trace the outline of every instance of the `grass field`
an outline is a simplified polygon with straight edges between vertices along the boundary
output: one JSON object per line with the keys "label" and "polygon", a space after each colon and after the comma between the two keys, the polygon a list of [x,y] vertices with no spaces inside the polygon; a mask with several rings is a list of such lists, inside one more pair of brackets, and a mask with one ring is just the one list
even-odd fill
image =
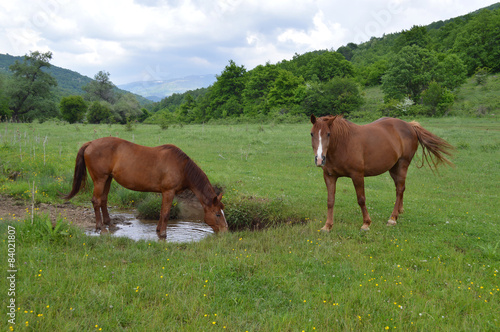
{"label": "grass field", "polygon": [[[441,168],[436,175],[426,168],[417,169],[418,159],[410,168],[405,196],[405,211],[396,227],[385,227],[395,199],[395,191],[389,174],[366,179],[367,205],[373,221],[370,232],[360,232],[362,221],[351,180],[341,178],[338,184],[334,227],[330,233],[319,232],[326,218],[326,190],[320,169],[314,167],[308,124],[278,125],[192,125],[161,130],[156,126],[139,125],[129,132],[119,125],[71,125],[60,123],[26,124],[0,124],[0,193],[30,200],[33,180],[37,189],[35,199],[39,202],[58,202],[58,192],[69,191],[77,149],[86,141],[109,135],[117,136],[145,145],[176,144],[197,162],[213,183],[223,188],[229,223],[242,230],[188,244],[137,241],[106,236],[88,237],[70,226],[68,236],[44,227],[43,216],[37,216],[33,225],[28,221],[3,220],[0,229],[5,276],[8,269],[9,225],[15,228],[15,323],[10,325],[6,314],[0,321],[0,329],[35,331],[64,330],[76,331],[159,330],[297,331],[384,330],[426,331],[430,330],[491,331],[500,329],[500,234],[499,230],[500,126],[497,117],[468,118],[418,119],[423,126],[456,146],[455,168]],[[144,197],[115,186],[112,190],[111,205],[126,206]],[[90,207],[90,193],[80,193],[73,201]],[[261,231],[244,230],[256,223],[272,225]],[[12,296],[2,296],[1,304],[4,314]]]}

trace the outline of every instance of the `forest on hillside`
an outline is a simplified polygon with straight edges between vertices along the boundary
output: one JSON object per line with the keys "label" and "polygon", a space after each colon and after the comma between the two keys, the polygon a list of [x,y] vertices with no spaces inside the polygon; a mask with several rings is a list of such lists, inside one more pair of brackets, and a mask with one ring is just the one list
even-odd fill
{"label": "forest on hillside", "polygon": [[478,85],[487,74],[500,72],[500,3],[480,11],[445,21],[435,22],[427,26],[414,26],[410,29],[377,38],[373,37],[367,42],[358,45],[350,43],[335,50],[319,50],[303,54],[296,54],[291,60],[284,60],[275,64],[266,63],[249,70],[231,60],[211,87],[170,96],[155,104],[152,111],[156,113],[148,122],[184,123],[201,122],[220,119],[261,120],[279,117],[289,121],[309,115],[342,114],[348,116],[364,104],[363,91],[366,87],[380,86],[384,94],[383,114],[391,116],[406,114],[437,116],[445,114],[454,101],[455,94],[468,77],[476,76]]}
{"label": "forest on hillside", "polygon": [[[383,94],[383,102],[378,110],[383,115],[396,117],[406,115],[439,116],[446,114],[455,101],[457,92],[468,78],[475,77],[477,84],[483,84],[486,76],[500,72],[500,3],[478,11],[446,21],[435,22],[427,26],[414,26],[410,29],[376,38],[360,44],[349,43],[336,49],[318,50],[302,54],[295,54],[292,59],[262,64],[250,70],[230,60],[213,85],[208,87],[170,96],[144,109],[135,96],[119,92],[109,79],[109,73],[102,71],[84,85],[72,79],[67,85],[62,79],[55,80],[50,69],[51,53],[33,52],[9,66],[10,76],[0,70],[0,119],[12,119],[16,121],[28,121],[60,118],[70,122],[107,123],[130,123],[136,121],[160,124],[164,127],[176,123],[200,123],[210,121],[299,121],[310,115],[342,114],[348,117],[360,110],[366,102],[365,91],[371,87],[379,87]],[[78,85],[84,93],[74,93]]]}
{"label": "forest on hillside", "polygon": [[[0,121],[5,120],[20,122],[43,121],[55,118],[65,120],[71,123],[84,121],[96,123],[104,122],[111,123],[125,123],[139,119],[143,119],[143,114],[149,114],[142,106],[152,104],[142,97],[117,88],[111,81],[108,72],[100,71],[91,79],[76,72],[51,65],[52,52],[42,53],[35,51],[20,57],[0,54]],[[97,108],[98,116],[93,116]]]}

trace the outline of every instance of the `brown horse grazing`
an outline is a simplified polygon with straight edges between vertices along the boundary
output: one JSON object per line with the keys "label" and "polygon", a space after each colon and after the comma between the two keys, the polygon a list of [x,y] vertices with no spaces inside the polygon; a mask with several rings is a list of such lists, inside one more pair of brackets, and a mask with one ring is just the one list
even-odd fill
{"label": "brown horse grazing", "polygon": [[328,193],[328,205],[327,220],[323,230],[329,231],[333,225],[333,211],[335,199],[336,182],[339,177],[350,177],[353,182],[363,217],[363,230],[368,230],[371,222],[365,203],[364,177],[380,175],[388,170],[396,186],[396,200],[394,208],[387,225],[395,225],[399,214],[403,212],[403,196],[407,171],[419,144],[423,147],[423,154],[422,167],[425,160],[432,169],[441,163],[453,164],[444,155],[451,155],[450,151],[454,148],[446,141],[426,130],[417,122],[407,122],[393,118],[383,118],[369,124],[360,126],[346,120],[341,116],[328,116],[317,118],[312,114],[311,119],[313,126],[311,132],[313,150],[315,154],[315,165],[323,168],[323,174]]}
{"label": "brown horse grazing", "polygon": [[74,197],[85,184],[88,169],[94,185],[92,201],[96,218],[96,231],[102,230],[103,224],[110,225],[110,218],[107,207],[107,198],[113,178],[123,187],[136,191],[162,193],[162,200],[161,215],[156,230],[160,238],[166,238],[166,230],[172,202],[176,193],[189,189],[196,195],[204,209],[204,221],[216,232],[223,232],[229,229],[223,212],[224,206],[221,201],[222,195],[217,196],[205,173],[182,151],[174,145],[164,145],[156,147],[149,147],[138,145],[122,139],[113,137],[105,137],[83,144],[77,155],[72,188],[71,192],[63,198],[68,199]]}

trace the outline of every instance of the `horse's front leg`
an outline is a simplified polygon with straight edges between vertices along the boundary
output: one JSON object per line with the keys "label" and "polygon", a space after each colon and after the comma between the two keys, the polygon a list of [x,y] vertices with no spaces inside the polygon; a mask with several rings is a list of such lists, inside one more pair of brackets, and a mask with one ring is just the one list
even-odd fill
{"label": "horse's front leg", "polygon": [[363,226],[360,228],[363,230],[369,230],[369,227],[371,223],[372,222],[367,210],[366,204],[366,200],[364,186],[364,175],[362,174],[357,174],[351,177],[351,178],[353,182],[357,196],[358,203],[361,209],[363,217]]}
{"label": "horse's front leg", "polygon": [[328,196],[327,207],[328,207],[327,214],[327,220],[325,224],[321,229],[325,231],[329,231],[333,228],[334,214],[334,209],[335,197],[337,177],[329,175],[327,171],[324,171],[324,178],[327,189]]}
{"label": "horse's front leg", "polygon": [[166,235],[166,230],[168,222],[170,215],[170,211],[173,199],[174,199],[175,193],[174,191],[166,191],[162,192],[162,200],[161,213],[159,221],[156,230],[159,238],[166,238],[167,234]]}

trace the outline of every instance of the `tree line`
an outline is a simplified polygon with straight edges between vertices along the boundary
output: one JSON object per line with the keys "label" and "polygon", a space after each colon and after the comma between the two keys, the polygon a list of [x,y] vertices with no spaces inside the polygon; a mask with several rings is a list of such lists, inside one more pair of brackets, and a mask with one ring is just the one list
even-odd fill
{"label": "tree line", "polygon": [[350,43],[335,50],[321,50],[294,56],[291,60],[284,60],[275,64],[266,63],[249,70],[231,60],[211,87],[170,96],[155,104],[153,108],[155,114],[148,122],[202,122],[214,119],[228,119],[259,120],[279,117],[292,119],[313,113],[317,115],[334,114],[348,115],[362,106],[364,102],[362,94],[363,87],[381,86],[384,95],[383,114],[390,116],[400,116],[406,114],[437,116],[444,115],[453,103],[457,91],[467,78],[475,75],[479,77],[500,71],[500,12],[498,4],[487,9],[443,22],[436,22],[426,27],[414,25],[411,29],[377,38],[373,37],[367,42],[358,45]]}
{"label": "tree line", "polygon": [[86,121],[90,123],[119,123],[124,124],[129,121],[142,120],[149,116],[149,112],[141,107],[134,94],[118,92],[115,86],[111,81],[109,72],[99,71],[90,82],[80,88],[84,91],[83,95],[68,95],[60,98],[54,93],[54,89],[58,84],[55,78],[46,71],[51,67],[50,61],[53,57],[51,52],[42,53],[35,51],[24,56],[22,61],[16,60],[9,68],[12,75],[0,75],[0,120],[9,119],[15,121],[30,122],[36,119],[42,121],[53,118],[60,118],[72,123]]}
{"label": "tree line", "polygon": [[295,54],[292,59],[273,64],[266,63],[249,70],[231,60],[210,87],[170,96],[153,105],[150,111],[141,108],[133,94],[118,94],[106,71],[101,71],[83,88],[84,94],[63,97],[59,102],[55,102],[50,90],[58,83],[43,69],[50,67],[51,53],[33,52],[11,66],[12,77],[0,76],[0,116],[23,121],[60,117],[70,122],[88,121],[89,123],[143,121],[165,125],[172,123],[197,123],[222,119],[235,119],[245,121],[261,121],[269,119],[300,120],[310,115],[343,114],[347,116],[364,105],[363,88],[380,85],[384,95],[382,113],[389,116],[412,114],[439,116],[445,114],[453,103],[457,91],[469,76],[476,75],[479,83],[486,74],[500,72],[500,7],[495,5],[487,9],[443,22],[436,22],[426,27],[418,26],[359,44],[350,43],[335,50],[319,50],[302,54]]}

